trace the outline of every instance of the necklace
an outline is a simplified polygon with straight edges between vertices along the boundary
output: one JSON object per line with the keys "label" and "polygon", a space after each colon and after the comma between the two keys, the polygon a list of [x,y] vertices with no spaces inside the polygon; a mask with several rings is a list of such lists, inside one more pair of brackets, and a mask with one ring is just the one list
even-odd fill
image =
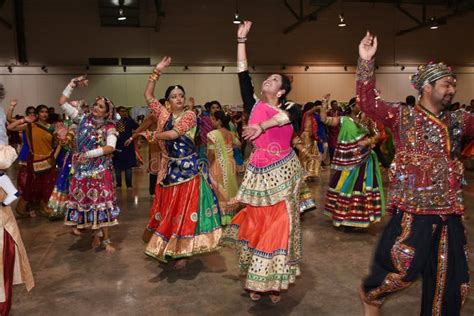
{"label": "necklace", "polygon": [[103,124],[105,120],[102,118],[98,118],[92,117],[92,120],[94,124],[98,125]]}
{"label": "necklace", "polygon": [[172,118],[174,124],[178,119],[179,121],[179,118],[183,115],[185,111],[181,111],[178,115],[175,115],[173,112],[172,114]]}

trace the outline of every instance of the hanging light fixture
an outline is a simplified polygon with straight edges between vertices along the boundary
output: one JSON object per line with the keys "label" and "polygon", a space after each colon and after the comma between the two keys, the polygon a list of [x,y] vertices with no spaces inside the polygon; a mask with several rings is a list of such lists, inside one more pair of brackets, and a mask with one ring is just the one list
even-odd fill
{"label": "hanging light fixture", "polygon": [[339,20],[338,27],[345,27],[348,25],[345,22],[343,13],[339,14]]}
{"label": "hanging light fixture", "polygon": [[340,0],[340,7],[339,20],[338,27],[345,27],[348,25],[345,22],[344,15],[343,4],[343,0]]}
{"label": "hanging light fixture", "polygon": [[124,21],[128,18],[124,15],[124,11],[123,8],[120,8],[119,11],[119,15],[117,19],[117,20],[122,21]]}
{"label": "hanging light fixture", "polygon": [[431,30],[435,30],[439,28],[439,23],[437,18],[436,17],[432,17],[428,20],[430,21],[429,26],[429,27]]}
{"label": "hanging light fixture", "polygon": [[238,25],[242,23],[241,19],[240,18],[238,10],[238,0],[236,0],[236,8],[234,16],[233,24]]}

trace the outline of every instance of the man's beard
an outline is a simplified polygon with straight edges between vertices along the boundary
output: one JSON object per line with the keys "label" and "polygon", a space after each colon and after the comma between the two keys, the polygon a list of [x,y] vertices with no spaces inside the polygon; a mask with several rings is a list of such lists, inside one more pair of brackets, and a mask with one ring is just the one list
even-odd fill
{"label": "man's beard", "polygon": [[443,110],[447,110],[450,109],[452,103],[453,97],[453,96],[448,97],[450,98],[443,98],[441,102],[441,103]]}

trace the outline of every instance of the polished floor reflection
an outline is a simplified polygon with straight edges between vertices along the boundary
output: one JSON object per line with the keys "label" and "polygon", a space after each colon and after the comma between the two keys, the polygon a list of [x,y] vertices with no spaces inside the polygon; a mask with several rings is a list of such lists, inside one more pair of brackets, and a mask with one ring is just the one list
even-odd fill
{"label": "polished floor reflection", "polygon": [[[233,251],[224,249],[212,254],[193,258],[185,270],[176,271],[145,256],[141,236],[146,223],[152,199],[148,194],[148,175],[144,167],[134,171],[134,189],[117,192],[121,209],[120,224],[112,229],[112,239],[117,247],[117,253],[108,254],[104,251],[96,251],[91,248],[91,237],[88,232],[79,237],[71,235],[70,230],[59,222],[52,222],[40,217],[18,220],[35,276],[36,286],[30,294],[21,286],[15,286],[12,315],[241,315],[361,315],[362,308],[358,298],[357,289],[361,279],[367,271],[375,244],[386,220],[365,230],[347,231],[333,228],[329,219],[320,214],[329,177],[329,171],[323,171],[321,180],[310,185],[318,205],[318,210],[306,214],[302,223],[304,236],[304,261],[302,267],[302,275],[278,305],[273,305],[267,297],[255,304],[242,289],[238,275],[237,257]],[[421,297],[421,282],[417,282],[410,288],[388,300],[383,309],[383,315],[418,315]],[[474,238],[473,216],[468,216],[474,207],[474,172],[467,172],[467,179],[473,184],[466,187],[466,225],[471,243]],[[463,311],[463,315],[474,315],[474,295],[472,290]]]}

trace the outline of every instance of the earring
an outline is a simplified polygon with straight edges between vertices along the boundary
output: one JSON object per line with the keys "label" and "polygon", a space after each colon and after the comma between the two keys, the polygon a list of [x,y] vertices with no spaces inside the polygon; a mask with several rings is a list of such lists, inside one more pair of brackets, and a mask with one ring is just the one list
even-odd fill
{"label": "earring", "polygon": [[280,98],[281,96],[281,94],[279,93],[277,93],[277,97]]}

